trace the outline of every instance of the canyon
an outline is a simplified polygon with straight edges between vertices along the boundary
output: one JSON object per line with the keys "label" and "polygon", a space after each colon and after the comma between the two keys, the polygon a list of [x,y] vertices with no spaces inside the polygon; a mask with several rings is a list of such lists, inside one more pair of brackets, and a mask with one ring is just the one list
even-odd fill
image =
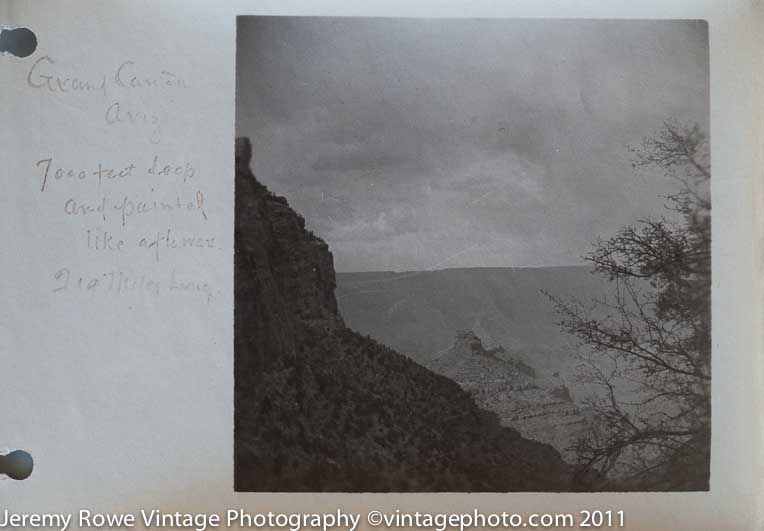
{"label": "canyon", "polygon": [[574,470],[551,445],[523,437],[517,430],[502,425],[496,413],[478,407],[473,396],[454,381],[427,368],[386,345],[349,328],[339,310],[335,296],[336,277],[329,245],[306,229],[304,219],[289,207],[287,200],[270,192],[250,171],[251,147],[247,139],[236,139],[235,299],[234,488],[238,491],[297,492],[450,492],[571,491],[586,488],[573,482]]}

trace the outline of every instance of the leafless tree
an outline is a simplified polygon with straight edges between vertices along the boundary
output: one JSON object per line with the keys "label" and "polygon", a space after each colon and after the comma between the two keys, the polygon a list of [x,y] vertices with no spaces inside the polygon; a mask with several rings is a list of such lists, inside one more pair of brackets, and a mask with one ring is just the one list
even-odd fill
{"label": "leafless tree", "polygon": [[599,478],[591,488],[650,490],[707,490],[709,478],[711,349],[710,306],[711,275],[710,172],[708,142],[698,126],[688,126],[672,120],[665,122],[660,132],[633,150],[635,168],[659,168],[679,184],[679,191],[665,198],[666,213],[662,217],[641,219],[633,226],[622,227],[613,238],[596,240],[593,251],[585,257],[596,273],[607,277],[615,286],[613,298],[587,302],[565,300],[549,294],[561,318],[560,325],[579,339],[579,352],[585,360],[583,377],[600,391],[591,400],[592,430],[577,443],[581,478]]}

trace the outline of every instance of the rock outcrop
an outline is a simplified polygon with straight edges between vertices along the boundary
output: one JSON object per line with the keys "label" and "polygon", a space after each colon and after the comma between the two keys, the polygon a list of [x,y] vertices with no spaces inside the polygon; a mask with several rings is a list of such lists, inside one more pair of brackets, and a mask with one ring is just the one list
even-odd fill
{"label": "rock outcrop", "polygon": [[593,273],[589,267],[527,267],[529,268],[495,267],[389,272],[346,272],[337,274],[337,295],[341,312],[346,323],[353,329],[370,336],[424,364],[435,354],[452,347],[455,330],[470,329],[481,337],[486,347],[500,344],[509,351],[523,354],[524,360],[540,372],[556,372],[568,377],[577,371],[578,361],[571,355],[573,339],[558,325],[559,318],[545,291],[566,300],[587,300],[614,297],[613,284]]}
{"label": "rock outcrop", "polygon": [[522,360],[507,353],[502,346],[485,349],[480,338],[470,330],[458,330],[453,346],[427,363],[428,368],[453,380],[473,396],[478,406],[496,413],[503,425],[516,429],[525,437],[552,445],[570,462],[575,462],[576,456],[574,445],[587,426],[585,415],[574,402],[569,389],[558,375],[547,378],[537,377],[535,369]]}
{"label": "rock outcrop", "polygon": [[493,392],[500,392],[520,390],[536,387],[532,369],[519,360],[497,356],[505,353],[503,347],[499,346],[491,349],[485,349],[481,340],[472,330],[461,330],[456,333],[454,344],[451,348],[432,359],[427,365],[432,370],[457,382],[466,390],[474,394],[489,389]]}
{"label": "rock outcrop", "polygon": [[334,297],[335,279],[332,256],[325,242],[306,230],[304,221],[287,203],[256,180],[249,168],[251,148],[247,140],[239,139],[236,152],[235,318],[235,489],[239,491],[571,491],[571,468],[551,446],[523,438],[516,430],[501,426],[495,414],[478,408],[472,397],[454,382],[419,365],[402,355],[345,327]]}

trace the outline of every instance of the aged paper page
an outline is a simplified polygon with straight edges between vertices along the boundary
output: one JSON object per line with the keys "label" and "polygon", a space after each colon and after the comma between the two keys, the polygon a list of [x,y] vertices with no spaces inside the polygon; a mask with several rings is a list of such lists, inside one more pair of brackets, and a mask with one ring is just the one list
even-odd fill
{"label": "aged paper page", "polygon": [[[0,450],[24,449],[34,457],[35,471],[24,481],[0,480],[1,512],[73,515],[68,528],[77,529],[80,512],[135,516],[135,528],[144,528],[141,511],[221,516],[224,529],[227,510],[257,513],[358,513],[360,528],[369,529],[369,511],[447,513],[578,513],[583,510],[624,511],[626,529],[758,529],[762,527],[762,375],[762,112],[762,6],[748,2],[561,2],[545,5],[525,0],[502,6],[491,2],[369,2],[359,6],[341,2],[150,2],[40,1],[32,3],[11,0],[0,7],[0,26],[32,28],[38,39],[35,53],[23,58],[0,54],[2,88],[2,224],[0,340],[1,375]],[[557,493],[553,492],[374,494],[236,492],[234,482],[234,215],[235,139],[239,117],[236,107],[237,15],[430,18],[695,19],[708,21],[710,89],[710,157],[712,168],[712,350],[710,491],[704,492],[636,493]],[[343,271],[372,270],[351,263]],[[276,42],[293,42],[275,34]],[[256,146],[253,167],[259,169]]]}

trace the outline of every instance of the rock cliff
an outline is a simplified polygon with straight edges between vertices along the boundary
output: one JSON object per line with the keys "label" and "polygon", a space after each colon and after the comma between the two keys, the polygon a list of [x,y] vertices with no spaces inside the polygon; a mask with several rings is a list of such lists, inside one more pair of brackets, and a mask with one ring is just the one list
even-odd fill
{"label": "rock cliff", "polygon": [[238,139],[236,147],[235,298],[235,489],[239,491],[571,491],[571,469],[551,446],[523,438],[517,431],[501,426],[495,414],[477,408],[471,396],[448,378],[435,374],[402,355],[345,327],[334,296],[335,278],[331,254],[325,242],[306,230],[304,220],[290,208],[285,199],[269,192],[249,171],[251,148],[247,139]]}
{"label": "rock cliff", "polygon": [[559,376],[537,377],[535,369],[507,352],[500,346],[485,350],[481,339],[471,330],[458,330],[453,346],[425,363],[432,370],[453,380],[472,395],[479,407],[495,412],[503,425],[516,429],[525,437],[552,445],[559,451],[568,462],[576,462],[576,453],[574,447],[579,437],[588,426],[585,415],[574,402],[569,389]]}

